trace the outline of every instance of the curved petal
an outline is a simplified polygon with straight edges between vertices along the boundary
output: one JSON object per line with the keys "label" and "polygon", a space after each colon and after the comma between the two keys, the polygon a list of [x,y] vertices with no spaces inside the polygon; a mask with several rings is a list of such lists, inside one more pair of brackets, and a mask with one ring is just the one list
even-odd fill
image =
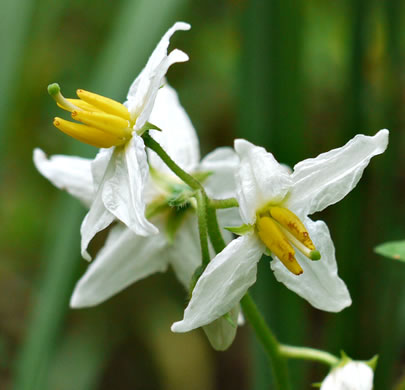
{"label": "curved petal", "polygon": [[126,105],[133,119],[136,119],[135,130],[142,128],[150,116],[158,90],[161,87],[162,81],[169,67],[176,62],[183,62],[188,60],[188,56],[180,50],[175,49],[168,56],[167,51],[170,41],[171,36],[178,30],[189,30],[191,25],[181,22],[177,22],[166,32],[150,57],[145,67],[131,86],[128,93]]}
{"label": "curved petal", "polygon": [[95,196],[95,193],[93,187],[93,182],[90,165],[92,160],[83,158],[71,156],[57,155],[52,156],[48,159],[45,153],[40,148],[35,148],[33,155],[33,160],[36,167],[40,173],[60,189],[65,190],[73,196],[77,198],[88,207],[90,206]]}
{"label": "curved petal", "polygon": [[168,262],[165,254],[166,240],[162,234],[149,238],[141,237],[134,234],[122,224],[112,227],[105,244],[80,280],[77,284],[73,293],[70,304],[74,308],[94,306],[104,301],[122,290],[131,284],[156,272],[162,272],[166,270]]}
{"label": "curved petal", "polygon": [[[176,92],[173,88],[166,84],[165,86],[159,89],[156,99],[149,121],[161,129],[163,131],[153,131],[153,137],[163,148],[168,154],[180,167],[189,172],[195,169],[199,162],[200,158],[198,138],[194,128],[186,112],[180,103]],[[148,155],[151,166],[160,172],[167,172],[173,174],[156,153],[148,149]]]}
{"label": "curved petal", "polygon": [[195,271],[201,264],[201,256],[197,218],[195,215],[185,217],[183,224],[177,231],[173,244],[168,246],[168,251],[169,261],[177,278],[183,285],[187,291],[189,291],[190,283],[192,277]]}
{"label": "curved petal", "polygon": [[373,386],[373,378],[374,374],[372,369],[364,362],[356,362],[352,361],[341,367],[334,368],[326,377],[321,386],[321,390],[372,390]]}
{"label": "curved petal", "polygon": [[278,258],[274,259],[271,263],[271,267],[275,274],[276,279],[286,285],[286,287],[295,292],[300,296],[305,299],[313,306],[318,309],[331,312],[338,312],[351,305],[351,298],[345,283],[340,279],[337,273],[337,267],[335,255],[335,250],[327,225],[322,221],[313,221],[306,217],[304,223],[316,247],[321,252],[321,259],[317,261],[312,261],[307,258],[298,251],[296,251],[296,257],[298,261],[303,269],[303,274],[297,276],[288,271]]}
{"label": "curved petal", "polygon": [[210,262],[202,275],[199,279],[195,287],[189,304],[185,311],[183,320],[173,324],[171,328],[173,332],[186,332],[196,328],[210,323],[228,312],[237,305],[250,286],[256,281],[257,263],[260,259],[264,249],[263,245],[259,242],[255,236],[252,234],[239,237],[234,240]]}
{"label": "curved petal", "polygon": [[379,131],[376,135],[372,137],[363,135],[358,135],[351,140],[344,146],[319,155],[318,157],[305,160],[297,164],[291,177],[294,183],[293,188],[287,201],[286,206],[301,216],[311,214],[324,209],[328,206],[337,202],[347,195],[357,184],[360,179],[365,168],[373,156],[383,153],[388,145],[388,139],[389,131],[384,129]]}
{"label": "curved petal", "polygon": [[90,242],[96,234],[110,225],[115,219],[114,215],[105,207],[102,195],[104,182],[113,176],[114,170],[115,159],[113,155],[111,157],[111,149],[105,149],[100,151],[96,158],[92,163],[92,169],[94,185],[97,189],[95,198],[90,208],[81,225],[80,231],[81,235],[81,254],[86,260],[90,261],[91,257],[87,251],[87,248]]}
{"label": "curved petal", "polygon": [[105,178],[105,177],[110,161],[113,156],[115,148],[111,147],[112,148],[104,149],[105,148],[100,149],[95,158],[91,163],[91,172],[93,177],[94,189],[96,193]]}
{"label": "curved petal", "polygon": [[199,167],[199,171],[206,172],[213,172],[203,183],[209,196],[220,199],[228,198],[236,196],[236,188],[235,175],[239,165],[239,159],[233,149],[228,147],[221,147],[208,154],[201,162]]}
{"label": "curved petal", "polygon": [[124,147],[115,149],[113,158],[110,161],[110,165],[113,165],[114,173],[104,180],[102,192],[102,199],[106,209],[136,234],[145,236],[158,233],[158,229],[145,218],[145,210],[146,206],[144,196],[145,187],[148,184],[149,172],[143,139],[134,133],[133,137]]}
{"label": "curved petal", "polygon": [[290,190],[292,183],[290,177],[283,167],[277,162],[272,154],[267,152],[264,148],[256,146],[246,140],[238,139],[235,142],[235,149],[240,159],[240,165],[236,175],[237,193],[237,198],[239,202],[241,216],[244,223],[251,224],[255,222],[257,210],[269,203],[277,203],[281,202]]}
{"label": "curved petal", "polygon": [[229,313],[231,321],[235,324],[235,326],[231,324],[229,320],[223,317],[221,317],[209,324],[204,326],[203,329],[213,348],[218,351],[224,351],[229,348],[233,341],[236,335],[237,330],[238,318],[240,310],[239,305],[236,305]]}

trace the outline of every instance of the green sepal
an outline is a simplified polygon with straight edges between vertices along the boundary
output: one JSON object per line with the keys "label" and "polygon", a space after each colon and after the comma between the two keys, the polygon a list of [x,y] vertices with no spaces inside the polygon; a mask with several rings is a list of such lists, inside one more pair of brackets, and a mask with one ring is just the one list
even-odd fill
{"label": "green sepal", "polygon": [[374,357],[369,360],[365,362],[373,371],[375,371],[378,363],[379,355],[375,355]]}
{"label": "green sepal", "polygon": [[147,131],[152,130],[162,131],[162,129],[161,129],[155,125],[149,122],[146,122],[142,127],[142,128],[137,131],[137,133],[139,136],[143,136]]}
{"label": "green sepal", "polygon": [[374,251],[378,254],[391,259],[405,262],[405,240],[400,240],[402,241],[392,241],[381,244],[374,248]]}
{"label": "green sepal", "polygon": [[338,367],[342,367],[346,365],[348,363],[352,361],[352,359],[342,350],[340,351],[341,357],[341,358],[338,364],[337,365]]}
{"label": "green sepal", "polygon": [[168,206],[166,198],[162,197],[160,198],[155,200],[147,205],[145,214],[148,219],[152,218],[153,217],[170,209]]}
{"label": "green sepal", "polygon": [[322,384],[322,382],[315,382],[317,383],[313,383],[311,386],[315,388],[321,388]]}
{"label": "green sepal", "polygon": [[172,208],[169,213],[168,218],[166,224],[166,236],[169,244],[173,244],[175,239],[176,234],[181,226],[183,222],[187,212],[188,208]]}
{"label": "green sepal", "polygon": [[252,225],[248,224],[244,224],[238,227],[225,227],[225,229],[237,235],[244,235],[252,231],[254,228]]}
{"label": "green sepal", "polygon": [[183,188],[180,191],[174,190],[172,194],[167,200],[168,205],[171,207],[179,208],[183,208],[189,206],[190,204],[190,200],[194,195],[195,191],[190,191],[187,186],[187,189]]}
{"label": "green sepal", "polygon": [[215,172],[212,171],[203,171],[199,172],[196,172],[191,175],[195,178],[195,179],[201,183],[203,182],[210,176]]}

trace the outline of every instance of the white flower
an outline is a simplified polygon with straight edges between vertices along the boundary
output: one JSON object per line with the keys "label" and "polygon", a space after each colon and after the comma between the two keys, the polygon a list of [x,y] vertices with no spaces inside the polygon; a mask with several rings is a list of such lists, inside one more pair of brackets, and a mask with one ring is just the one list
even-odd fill
{"label": "white flower", "polygon": [[[272,154],[244,140],[235,140],[235,149],[240,158],[240,165],[237,176],[237,197],[243,222],[250,228],[249,232],[233,241],[209,263],[196,285],[182,321],[173,324],[172,330],[176,332],[185,332],[209,323],[221,316],[237,304],[256,279],[257,263],[268,248],[276,256],[270,265],[277,279],[317,308],[328,311],[337,312],[351,304],[350,296],[344,282],[338,277],[334,247],[326,224],[321,221],[312,221],[308,216],[340,200],[353,189],[358,182],[364,169],[374,155],[380,154],[386,149],[388,141],[388,130],[382,130],[373,137],[358,135],[342,147],[301,162],[295,166],[292,174],[288,174],[284,168],[275,160]],[[321,257],[320,261],[312,261]]]}
{"label": "white flower", "polygon": [[350,362],[341,367],[334,368],[326,377],[321,386],[321,390],[372,390],[373,384],[373,371],[370,366],[363,362],[350,361]]}
{"label": "white flower", "polygon": [[[201,262],[200,244],[196,216],[191,208],[178,216],[166,205],[164,211],[150,218],[159,229],[159,234],[149,237],[137,235],[120,223],[111,227],[106,242],[77,284],[71,299],[71,306],[77,308],[97,305],[125,288],[131,284],[156,272],[164,272],[170,265],[188,292],[192,275]],[[239,160],[231,148],[220,148],[209,154],[200,162],[199,146],[197,136],[189,118],[179,102],[175,91],[167,85],[159,90],[150,118],[162,131],[153,131],[153,137],[179,166],[191,173],[206,172],[212,173],[204,182],[207,193],[215,198],[225,198],[235,195],[234,173]],[[40,172],[58,187],[66,190],[89,206],[97,195],[93,182],[95,161],[65,156],[52,156],[49,160],[41,150],[34,150],[34,162]],[[148,150],[148,159],[153,172],[146,185],[144,195],[145,202],[150,206],[163,200],[170,194],[166,192],[165,184],[185,186],[167,167],[153,151]],[[231,343],[235,335],[236,331],[224,317],[204,328],[215,349],[226,349]],[[167,227],[168,217],[179,218],[181,225],[177,230],[173,240],[169,243]],[[228,224],[235,219],[234,212],[220,214],[222,222]],[[236,324],[239,310],[237,306],[230,312],[233,320]]]}
{"label": "white flower", "polygon": [[146,236],[158,233],[158,229],[145,217],[145,206],[144,191],[149,178],[149,171],[144,143],[141,135],[145,128],[150,128],[151,115],[159,89],[164,82],[164,77],[169,67],[174,63],[188,61],[188,56],[177,48],[168,54],[167,50],[171,36],[178,30],[188,30],[190,25],[178,21],[164,35],[149,59],[145,67],[130,87],[126,103],[122,104],[99,95],[82,90],[77,91],[79,99],[65,99],[60,93],[59,87],[55,84],[50,86],[49,91],[61,107],[72,113],[72,118],[84,124],[80,124],[57,118],[53,122],[58,129],[83,142],[102,148],[92,164],[91,168],[96,195],[88,213],[83,221],[81,228],[83,258],[90,259],[87,249],[89,243],[96,233],[104,229],[117,219],[122,222],[137,235]]}

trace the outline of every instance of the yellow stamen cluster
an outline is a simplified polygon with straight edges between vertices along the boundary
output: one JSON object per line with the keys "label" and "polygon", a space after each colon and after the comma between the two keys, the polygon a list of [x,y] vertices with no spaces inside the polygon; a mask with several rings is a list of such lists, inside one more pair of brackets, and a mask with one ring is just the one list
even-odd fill
{"label": "yellow stamen cluster", "polygon": [[59,130],[80,141],[101,148],[107,148],[123,144],[131,138],[133,124],[127,109],[124,105],[111,99],[81,89],[77,90],[78,99],[67,99],[63,97],[57,84],[51,84],[48,88],[49,93],[56,101],[59,107],[70,112],[73,119],[83,124],[80,124],[55,117],[53,123]]}
{"label": "yellow stamen cluster", "polygon": [[269,250],[280,259],[287,269],[296,275],[300,275],[304,272],[295,257],[295,251],[294,247],[310,259],[313,260],[320,260],[320,253],[316,249],[305,226],[297,216],[289,210],[285,208],[276,206],[270,206],[258,214],[256,227],[257,227],[259,237]]}

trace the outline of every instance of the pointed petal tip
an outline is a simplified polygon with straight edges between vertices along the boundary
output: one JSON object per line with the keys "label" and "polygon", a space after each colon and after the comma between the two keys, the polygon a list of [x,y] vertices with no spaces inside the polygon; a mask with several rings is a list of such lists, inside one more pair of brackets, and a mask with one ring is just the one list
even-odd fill
{"label": "pointed petal tip", "polygon": [[177,63],[186,62],[189,60],[189,56],[185,53],[182,51],[178,49],[174,49],[169,55],[170,63],[172,64]]}
{"label": "pointed petal tip", "polygon": [[171,331],[175,333],[183,333],[188,331],[189,330],[185,328],[183,324],[183,321],[178,321],[174,323],[173,323],[171,327]]}
{"label": "pointed petal tip", "polygon": [[187,31],[191,29],[191,25],[189,23],[178,21],[180,22],[176,22],[173,26],[173,29],[178,30]]}

